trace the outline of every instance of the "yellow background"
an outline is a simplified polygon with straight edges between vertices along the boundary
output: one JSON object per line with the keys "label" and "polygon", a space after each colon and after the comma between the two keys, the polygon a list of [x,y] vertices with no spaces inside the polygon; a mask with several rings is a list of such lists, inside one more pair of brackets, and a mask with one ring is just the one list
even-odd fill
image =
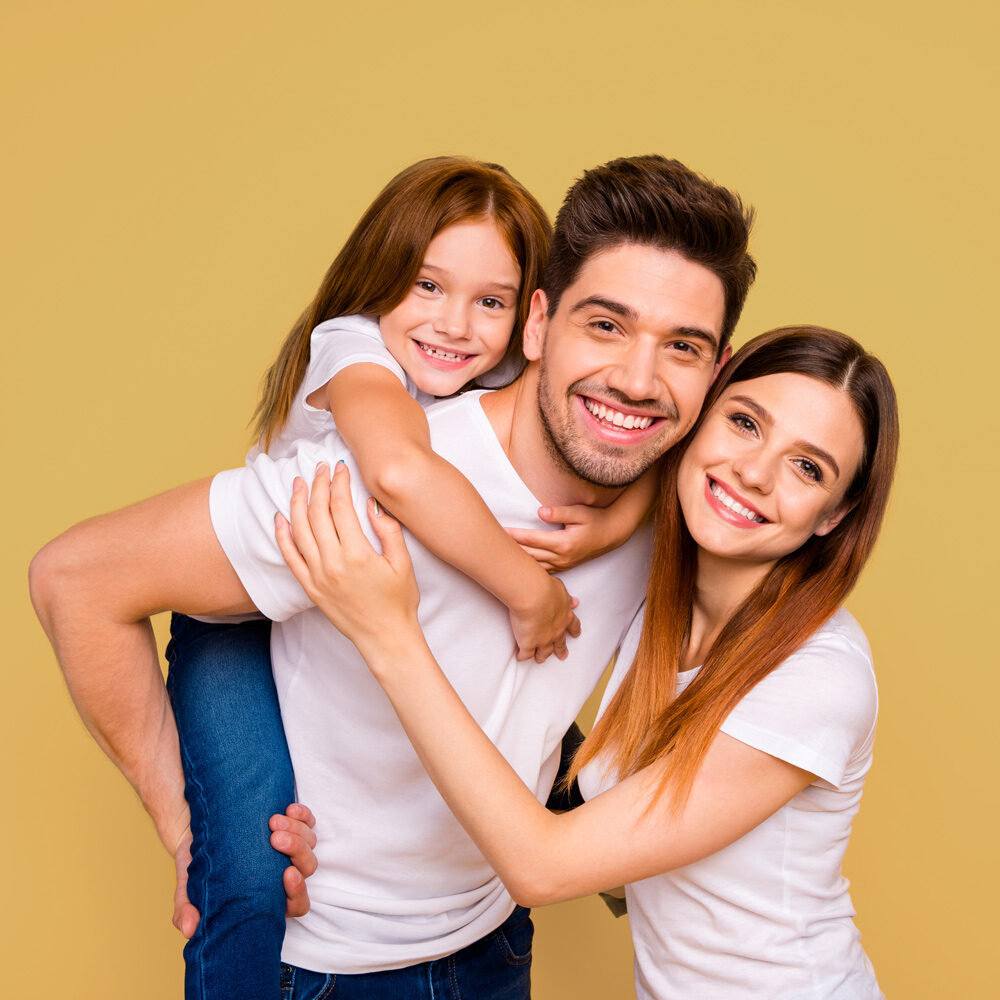
{"label": "yellow background", "polygon": [[[137,801],[79,724],[26,596],[25,569],[33,551],[72,521],[240,462],[259,376],[359,213],[394,171],[422,156],[455,151],[504,162],[553,211],[579,171],[614,156],[661,150],[739,190],[760,212],[753,245],[761,268],[737,337],[794,321],[821,323],[849,331],[886,360],[900,393],[904,438],[894,503],[874,561],[850,603],[874,646],[883,702],[876,761],[846,864],[865,944],[890,998],[988,997],[995,988],[997,686],[994,648],[997,502],[995,383],[997,223],[996,13],[987,3],[640,3],[629,1],[465,3],[200,2],[5,0],[0,18],[3,113],[3,254],[4,606],[8,621],[0,727],[7,782],[2,852],[4,981],[41,997],[170,999],[181,995],[180,939],[169,923],[172,872]],[[587,900],[539,912],[534,994],[541,1000],[631,996],[627,927]]]}

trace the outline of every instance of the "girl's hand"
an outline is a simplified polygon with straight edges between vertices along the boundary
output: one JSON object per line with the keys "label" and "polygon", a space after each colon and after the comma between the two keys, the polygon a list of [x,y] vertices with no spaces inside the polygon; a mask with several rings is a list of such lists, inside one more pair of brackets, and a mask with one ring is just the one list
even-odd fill
{"label": "girl's hand", "polygon": [[582,505],[539,507],[538,517],[547,523],[562,524],[562,528],[553,531],[507,528],[508,534],[548,572],[566,570],[605,553],[625,541],[609,513],[612,508],[603,509]]}
{"label": "girl's hand", "polygon": [[567,641],[569,637],[578,637],[582,629],[574,610],[578,604],[577,599],[570,596],[562,582],[554,577],[539,573],[544,589],[542,593],[530,597],[523,609],[509,608],[510,619],[517,647],[516,658],[521,661],[532,659],[541,664],[551,654],[562,660],[568,656]]}
{"label": "girl's hand", "polygon": [[419,594],[400,526],[390,515],[380,511],[373,498],[368,500],[368,514],[383,549],[378,554],[361,530],[350,492],[350,477],[346,465],[338,463],[331,482],[328,466],[318,465],[310,496],[303,480],[295,480],[290,512],[291,522],[276,514],[276,538],[283,557],[309,597],[334,626],[358,646],[378,643],[379,637],[396,629],[419,628],[416,617]]}

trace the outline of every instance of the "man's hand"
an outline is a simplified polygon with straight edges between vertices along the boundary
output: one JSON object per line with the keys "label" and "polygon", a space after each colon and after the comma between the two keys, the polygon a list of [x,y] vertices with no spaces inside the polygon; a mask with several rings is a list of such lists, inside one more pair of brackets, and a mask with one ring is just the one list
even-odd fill
{"label": "man's hand", "polygon": [[[308,912],[310,905],[305,879],[316,870],[317,864],[313,849],[317,843],[313,830],[315,818],[309,809],[302,804],[292,803],[284,813],[272,816],[269,821],[271,832],[270,843],[273,848],[289,857],[292,863],[283,873],[283,884],[286,896],[286,915],[290,917],[301,916]],[[189,827],[182,837],[174,853],[176,873],[173,924],[189,940],[195,932],[200,918],[199,910],[188,900],[187,886],[192,836]]]}

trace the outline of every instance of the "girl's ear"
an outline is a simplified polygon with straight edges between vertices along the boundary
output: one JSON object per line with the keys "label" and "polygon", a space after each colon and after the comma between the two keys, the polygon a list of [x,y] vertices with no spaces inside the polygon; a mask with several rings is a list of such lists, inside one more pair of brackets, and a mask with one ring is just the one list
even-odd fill
{"label": "girl's ear", "polygon": [[528,316],[525,322],[523,334],[523,353],[528,361],[538,361],[541,356],[547,322],[547,312],[548,306],[547,297],[541,289],[536,289],[532,295]]}

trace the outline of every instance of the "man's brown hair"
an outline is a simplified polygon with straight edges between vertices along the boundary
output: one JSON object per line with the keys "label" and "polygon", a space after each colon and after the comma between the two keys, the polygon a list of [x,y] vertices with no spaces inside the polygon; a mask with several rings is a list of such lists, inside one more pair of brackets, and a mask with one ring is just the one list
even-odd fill
{"label": "man's brown hair", "polygon": [[756,272],[756,264],[749,252],[749,235],[755,213],[733,192],[714,183],[678,162],[655,154],[614,160],[586,172],[569,190],[557,217],[549,258],[542,285],[548,300],[549,316],[555,313],[564,290],[575,281],[581,268],[591,256],[623,244],[632,243],[672,251],[713,271],[724,287],[725,309],[719,352],[728,344]]}

